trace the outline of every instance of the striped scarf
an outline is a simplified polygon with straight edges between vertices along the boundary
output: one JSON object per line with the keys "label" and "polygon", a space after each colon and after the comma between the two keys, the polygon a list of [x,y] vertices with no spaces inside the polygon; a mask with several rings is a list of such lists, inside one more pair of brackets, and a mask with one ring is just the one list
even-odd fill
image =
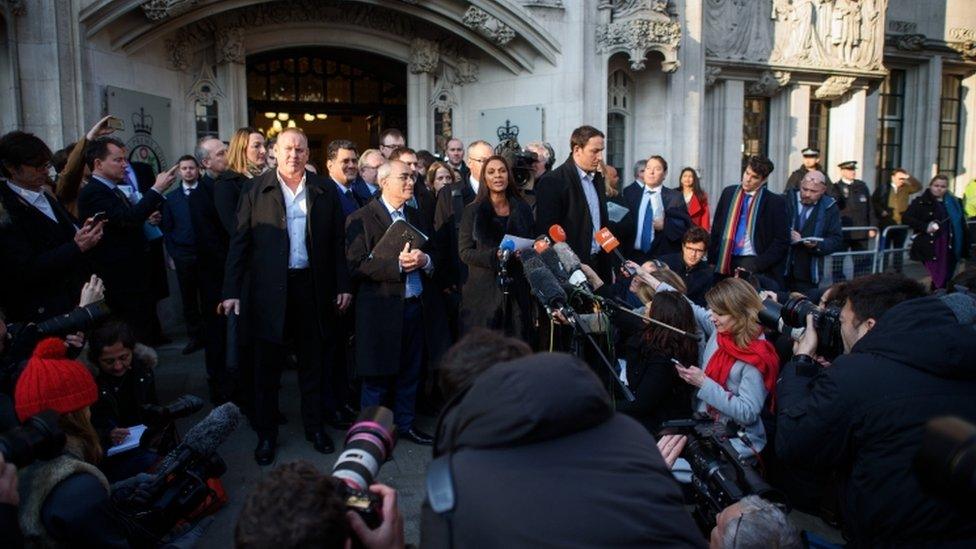
{"label": "striped scarf", "polygon": [[[735,237],[738,220],[742,212],[742,207],[746,194],[739,185],[736,190],[726,217],[724,228],[716,260],[719,274],[732,275],[731,266],[732,254],[735,248]],[[762,187],[753,197],[749,206],[748,218],[746,230],[746,235],[752,239],[756,218],[759,210],[758,206],[762,195]]]}

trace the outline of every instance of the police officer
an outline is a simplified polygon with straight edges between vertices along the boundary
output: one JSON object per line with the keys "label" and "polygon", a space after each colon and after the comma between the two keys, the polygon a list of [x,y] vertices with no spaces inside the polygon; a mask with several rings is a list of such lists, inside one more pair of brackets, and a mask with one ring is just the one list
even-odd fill
{"label": "police officer", "polygon": [[[875,221],[871,203],[870,192],[865,182],[856,178],[856,172],[858,168],[856,161],[847,161],[837,164],[842,176],[833,186],[834,195],[840,207],[842,227],[874,226]],[[862,251],[867,250],[868,240],[876,236],[876,230],[845,232],[844,246],[841,251]],[[871,257],[867,255],[854,257],[854,277],[871,273]],[[844,280],[843,262],[836,259],[833,263],[833,274],[834,280]]]}
{"label": "police officer", "polygon": [[[798,190],[801,182],[804,177],[809,171],[816,170],[823,172],[826,178],[826,170],[823,169],[820,163],[821,152],[817,149],[808,147],[802,150],[801,154],[803,158],[802,165],[791,174],[785,186],[784,193],[793,189]],[[833,186],[828,176],[825,181],[829,190]]]}

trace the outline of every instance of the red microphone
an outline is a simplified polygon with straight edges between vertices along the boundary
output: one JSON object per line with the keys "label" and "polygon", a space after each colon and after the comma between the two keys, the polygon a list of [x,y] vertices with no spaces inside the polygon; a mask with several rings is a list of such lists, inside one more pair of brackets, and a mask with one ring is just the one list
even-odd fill
{"label": "red microphone", "polygon": [[599,246],[607,253],[614,253],[620,261],[624,269],[632,276],[636,274],[635,270],[626,266],[626,260],[619,250],[620,242],[606,226],[595,232],[594,239]]}
{"label": "red microphone", "polygon": [[566,233],[564,229],[558,224],[554,224],[549,228],[548,233],[551,240],[556,243],[566,242]]}
{"label": "red microphone", "polygon": [[534,243],[533,248],[536,253],[540,254],[546,250],[550,248],[550,240],[545,236],[543,235],[536,238]]}

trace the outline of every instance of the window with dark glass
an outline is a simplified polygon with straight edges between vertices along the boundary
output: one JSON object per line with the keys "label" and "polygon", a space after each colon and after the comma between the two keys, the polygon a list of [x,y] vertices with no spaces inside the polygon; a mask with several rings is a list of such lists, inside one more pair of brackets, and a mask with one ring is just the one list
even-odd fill
{"label": "window with dark glass", "polygon": [[608,114],[607,133],[606,148],[608,152],[606,158],[606,163],[618,169],[618,170],[624,167],[625,160],[624,155],[625,147],[626,125],[626,119],[625,115],[619,112],[612,112]]}
{"label": "window with dark glass", "polygon": [[606,163],[620,170],[625,167],[627,142],[626,144],[628,118],[630,114],[630,96],[633,88],[631,77],[625,71],[617,69],[611,74],[608,81],[608,111],[606,145]]}
{"label": "window with dark glass", "polygon": [[905,87],[906,74],[904,70],[892,69],[880,86],[879,117],[876,162],[877,184],[884,184],[888,182],[892,171],[901,165],[904,113]]}
{"label": "window with dark glass", "polygon": [[744,159],[753,155],[768,156],[768,145],[769,123],[768,117],[769,109],[769,99],[764,97],[745,96],[744,104],[743,127],[743,141],[742,150]]}
{"label": "window with dark glass", "polygon": [[938,173],[945,175],[951,179],[956,176],[958,169],[958,161],[962,90],[962,76],[948,74],[942,76],[940,115],[940,128],[938,150]]}
{"label": "window with dark glass", "polygon": [[195,104],[195,128],[196,138],[199,139],[205,136],[218,136],[219,132],[218,123],[218,106],[217,101],[212,101],[208,106],[198,101]]}
{"label": "window with dark glass", "polygon": [[826,168],[829,164],[827,159],[829,131],[829,117],[830,101],[810,100],[808,123],[809,121],[807,147],[819,150],[821,154],[821,165]]}

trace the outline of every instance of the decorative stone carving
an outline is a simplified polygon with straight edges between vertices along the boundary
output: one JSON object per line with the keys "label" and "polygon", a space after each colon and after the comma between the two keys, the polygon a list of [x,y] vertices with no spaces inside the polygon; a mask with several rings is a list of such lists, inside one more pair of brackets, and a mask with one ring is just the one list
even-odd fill
{"label": "decorative stone carving", "polygon": [[840,69],[851,69],[882,74],[882,56],[884,41],[884,16],[888,0],[773,0],[769,3],[749,0],[705,0],[704,32],[707,57],[728,60],[746,61],[788,68],[793,67],[825,72]]}
{"label": "decorative stone carving", "polygon": [[174,70],[182,71],[186,71],[190,65],[191,55],[189,43],[184,40],[177,38],[167,38],[164,43],[167,54],[168,65]]}
{"label": "decorative stone carving", "polygon": [[463,56],[457,58],[454,82],[459,86],[476,82],[478,78],[479,69],[478,65],[468,58]]}
{"label": "decorative stone carving", "polygon": [[15,16],[23,16],[26,12],[26,0],[5,0],[8,6],[11,14]]}
{"label": "decorative stone carving", "polygon": [[950,41],[948,43],[949,47],[958,52],[966,61],[976,61],[976,29],[964,28],[952,28],[949,32]]}
{"label": "decorative stone carving", "polygon": [[475,6],[470,6],[464,14],[461,21],[468,27],[489,39],[498,45],[503,46],[509,43],[515,36],[514,30],[498,19],[492,16],[485,11]]}
{"label": "decorative stone carving", "polygon": [[778,93],[781,88],[788,84],[791,78],[791,73],[783,71],[771,71],[767,70],[761,74],[759,80],[749,85],[747,92],[750,95],[756,95],[770,97]]}
{"label": "decorative stone carving", "polygon": [[921,34],[907,34],[905,35],[900,35],[896,37],[896,46],[899,50],[908,51],[920,51],[924,48],[925,42],[925,36]]}
{"label": "decorative stone carving", "polygon": [[188,100],[198,103],[205,106],[211,106],[216,99],[225,97],[218,84],[209,64],[204,62],[198,75],[195,81],[191,86],[186,96]]}
{"label": "decorative stone carving", "polygon": [[563,0],[523,0],[522,4],[527,7],[538,8],[543,8],[564,9]]}
{"label": "decorative stone carving", "polygon": [[710,87],[714,85],[717,81],[719,76],[722,71],[722,68],[717,66],[706,66],[705,73],[705,83],[706,87]]}
{"label": "decorative stone carving", "polygon": [[856,78],[851,76],[831,76],[817,89],[814,95],[816,99],[827,100],[835,100],[841,97],[849,91]]}
{"label": "decorative stone carving", "polygon": [[436,42],[420,38],[416,38],[411,41],[410,48],[410,58],[408,66],[408,70],[414,74],[428,73],[432,74],[436,71],[440,59],[438,46]]}
{"label": "decorative stone carving", "polygon": [[141,6],[144,13],[149,20],[154,21],[160,21],[180,14],[187,11],[200,2],[200,0],[146,0]]}
{"label": "decorative stone carving", "polygon": [[674,18],[669,0],[610,0],[609,6],[612,10],[610,23],[598,26],[596,40],[598,53],[610,53],[625,52],[630,56],[632,70],[644,70],[647,53],[657,51],[663,55],[662,70],[669,73],[674,72],[681,65],[676,56],[681,37],[681,26]]}
{"label": "decorative stone carving", "polygon": [[245,63],[244,28],[240,27],[227,27],[219,30],[216,36],[215,45],[216,57],[217,63]]}

